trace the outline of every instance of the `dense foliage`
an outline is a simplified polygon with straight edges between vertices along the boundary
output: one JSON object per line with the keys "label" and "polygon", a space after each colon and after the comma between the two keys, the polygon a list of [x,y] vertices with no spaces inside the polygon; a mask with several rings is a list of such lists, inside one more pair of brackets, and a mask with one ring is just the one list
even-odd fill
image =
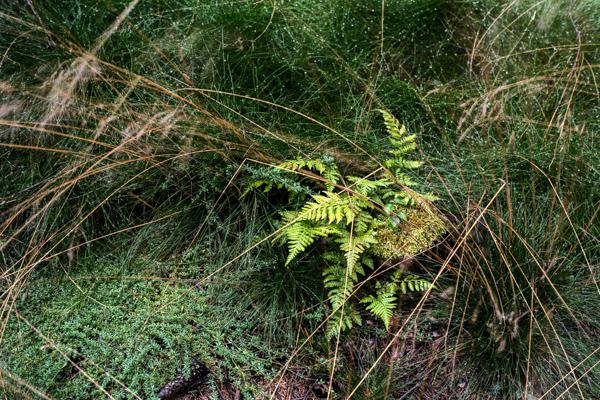
{"label": "dense foliage", "polygon": [[485,0],[313,0],[279,1],[121,0],[29,1],[0,3],[0,393],[4,398],[113,399],[156,398],[160,388],[178,375],[189,376],[192,363],[201,362],[211,373],[191,398],[478,398],[596,398],[600,392],[600,186],[600,85],[600,3],[596,0],[489,1]]}
{"label": "dense foliage", "polygon": [[[305,201],[306,193],[311,190],[300,185],[291,188],[290,201],[301,202],[294,209],[282,211],[282,224],[278,236],[289,246],[286,266],[319,239],[333,237],[337,250],[322,256],[329,264],[323,271],[324,283],[332,310],[328,320],[327,336],[331,337],[362,323],[361,316],[349,301],[360,278],[364,278],[367,268],[374,269],[374,254],[389,254],[389,259],[413,256],[429,247],[444,231],[444,223],[429,203],[434,198],[417,192],[411,187],[416,185],[405,172],[418,169],[423,163],[406,158],[416,149],[415,135],[409,135],[394,117],[381,109],[392,149],[389,156],[379,168],[364,177],[342,176],[336,165],[318,160],[293,160],[282,163],[276,168],[311,178],[322,186]],[[366,309],[382,319],[387,329],[397,302],[396,293],[400,287],[403,293],[409,291],[420,291],[432,288],[431,282],[410,274],[401,279],[401,270],[393,273],[393,280],[382,285],[379,281],[376,295],[364,296],[359,302],[367,304]],[[284,185],[275,179],[269,180],[261,179],[252,183],[250,188],[263,188],[267,193],[275,187],[282,189]],[[389,245],[398,242],[411,244],[407,246]],[[423,225],[423,229],[414,229],[418,224]],[[390,236],[398,236],[397,240],[391,240]]]}

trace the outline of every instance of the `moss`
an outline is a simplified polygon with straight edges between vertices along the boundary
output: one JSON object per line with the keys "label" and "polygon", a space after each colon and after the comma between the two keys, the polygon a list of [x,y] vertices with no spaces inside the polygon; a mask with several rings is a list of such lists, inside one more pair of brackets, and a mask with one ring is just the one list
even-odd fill
{"label": "moss", "polygon": [[381,257],[390,258],[398,258],[403,256],[414,255],[422,251],[428,247],[445,232],[446,228],[445,224],[441,217],[427,206],[420,206],[406,210],[406,219],[395,228],[385,227],[378,230],[377,234],[378,244],[373,247],[374,253]]}

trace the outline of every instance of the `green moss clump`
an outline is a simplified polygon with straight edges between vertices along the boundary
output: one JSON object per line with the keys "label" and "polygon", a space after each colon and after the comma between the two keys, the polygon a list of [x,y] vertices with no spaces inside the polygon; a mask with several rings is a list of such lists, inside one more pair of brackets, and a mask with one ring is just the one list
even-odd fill
{"label": "green moss clump", "polygon": [[427,206],[420,206],[406,210],[406,219],[395,228],[386,227],[380,228],[377,232],[378,243],[373,248],[373,252],[377,255],[386,258],[399,258],[405,256],[415,255],[428,247],[446,231],[446,226],[442,218]]}

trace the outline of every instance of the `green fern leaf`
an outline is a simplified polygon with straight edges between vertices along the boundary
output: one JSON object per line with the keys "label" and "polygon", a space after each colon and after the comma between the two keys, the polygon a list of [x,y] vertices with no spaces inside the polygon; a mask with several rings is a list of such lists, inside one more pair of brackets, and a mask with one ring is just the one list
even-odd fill
{"label": "green fern leaf", "polygon": [[361,299],[361,303],[367,304],[366,309],[383,320],[386,330],[389,329],[389,324],[393,315],[393,312],[396,307],[396,302],[397,298],[395,294],[396,286],[394,282],[390,282],[382,287],[377,291],[376,296],[371,295]]}
{"label": "green fern leaf", "polygon": [[346,331],[350,329],[355,325],[362,325],[362,319],[359,312],[349,303],[343,310],[343,315],[341,309],[335,310],[330,317],[327,326],[326,331],[326,335],[327,339],[330,339],[339,335],[337,334]]}
{"label": "green fern leaf", "polygon": [[374,230],[370,230],[361,234],[357,233],[343,232],[337,241],[340,245],[340,250],[343,252],[346,259],[347,267],[351,273],[353,272],[355,267],[361,256],[370,246],[377,243]]}
{"label": "green fern leaf", "polygon": [[382,114],[387,131],[394,140],[400,140],[406,133],[406,128],[398,122],[398,120],[385,110],[377,110]]}
{"label": "green fern leaf", "polygon": [[358,193],[363,196],[368,197],[374,192],[378,190],[385,189],[389,187],[393,183],[385,178],[373,180],[354,176],[350,176],[346,178],[348,181],[353,183],[352,190]]}
{"label": "green fern leaf", "polygon": [[422,292],[434,287],[432,283],[425,279],[414,275],[407,275],[401,280],[399,284],[400,290],[403,294],[410,292]]}
{"label": "green fern leaf", "polygon": [[400,124],[394,116],[383,110],[379,110],[383,117],[387,131],[390,135],[390,142],[393,148],[390,153],[393,157],[385,161],[386,167],[393,169],[397,178],[402,180],[401,185],[409,182],[402,172],[404,170],[412,170],[420,168],[423,162],[412,160],[407,160],[405,157],[416,150],[416,137],[414,134],[408,135],[405,126]]}
{"label": "green fern leaf", "polygon": [[337,264],[325,269],[323,274],[324,276],[324,285],[328,292],[328,298],[334,310],[341,308],[344,303],[350,298],[354,285],[354,281],[351,275],[347,275],[347,270],[339,264]]}
{"label": "green fern leaf", "polygon": [[278,168],[289,169],[287,170],[297,171],[304,168],[310,170],[314,170],[326,179],[328,182],[325,183],[327,190],[333,190],[335,184],[336,184],[341,180],[341,175],[335,164],[327,163],[320,160],[310,160],[297,159],[293,160],[290,160],[283,163],[279,164]]}
{"label": "green fern leaf", "polygon": [[345,217],[346,221],[346,224],[350,224],[354,219],[356,214],[350,205],[348,196],[328,191],[324,191],[323,194],[312,195],[313,201],[307,202],[301,210],[299,214],[298,218],[302,220],[321,221],[325,221],[329,223],[340,223]]}
{"label": "green fern leaf", "polygon": [[328,236],[339,231],[338,227],[331,225],[316,225],[308,221],[297,221],[283,230],[281,236],[288,245],[289,253],[285,265],[287,266],[294,259],[303,252],[319,238]]}

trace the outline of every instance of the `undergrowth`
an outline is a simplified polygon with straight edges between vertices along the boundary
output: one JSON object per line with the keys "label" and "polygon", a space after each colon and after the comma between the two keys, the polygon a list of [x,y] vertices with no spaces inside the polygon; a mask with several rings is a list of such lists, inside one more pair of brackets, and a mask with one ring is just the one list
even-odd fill
{"label": "undergrowth", "polygon": [[[12,351],[4,356],[2,368],[11,372],[4,380],[8,390],[19,386],[16,379],[26,379],[31,385],[55,398],[98,399],[110,394],[113,398],[154,398],[162,386],[180,373],[187,374],[193,359],[205,363],[218,378],[225,380],[231,376],[237,386],[243,389],[247,398],[255,398],[246,368],[250,368],[252,378],[272,375],[272,360],[277,354],[251,333],[252,326],[238,320],[223,320],[220,316],[234,311],[212,301],[206,293],[194,288],[180,273],[175,276],[155,277],[156,267],[151,261],[128,264],[117,257],[97,257],[81,259],[77,268],[71,268],[67,273],[53,262],[45,272],[30,277],[32,289],[24,290],[15,307],[16,319],[6,330],[4,346]],[[187,270],[199,260],[193,259]]]}
{"label": "undergrowth", "polygon": [[[195,396],[263,398],[581,398],[597,398],[600,325],[598,305],[600,126],[600,5],[597,0],[517,1],[398,0],[334,1],[71,1],[9,2],[0,5],[0,393],[6,398],[153,398],[161,387],[199,359],[211,372],[206,391]],[[332,310],[332,281],[322,271],[348,271],[350,246],[334,242],[346,234],[350,207],[300,220],[324,228],[308,241],[295,242],[289,231],[304,208],[343,195],[362,204],[362,214],[387,222],[376,229],[378,241],[362,248],[374,265],[351,282],[368,300],[362,310],[357,296],[343,296],[339,306],[354,310],[355,319],[340,336],[326,334]],[[415,135],[412,160],[423,161],[419,169],[407,169],[395,184],[380,184],[385,160],[394,149],[378,110],[385,110]],[[427,206],[446,221],[441,233],[418,240],[435,222],[414,208],[386,207],[382,192],[409,193],[411,184],[438,199]],[[402,279],[413,276],[428,282],[416,291],[403,290]],[[290,249],[274,239],[286,237]]]}

